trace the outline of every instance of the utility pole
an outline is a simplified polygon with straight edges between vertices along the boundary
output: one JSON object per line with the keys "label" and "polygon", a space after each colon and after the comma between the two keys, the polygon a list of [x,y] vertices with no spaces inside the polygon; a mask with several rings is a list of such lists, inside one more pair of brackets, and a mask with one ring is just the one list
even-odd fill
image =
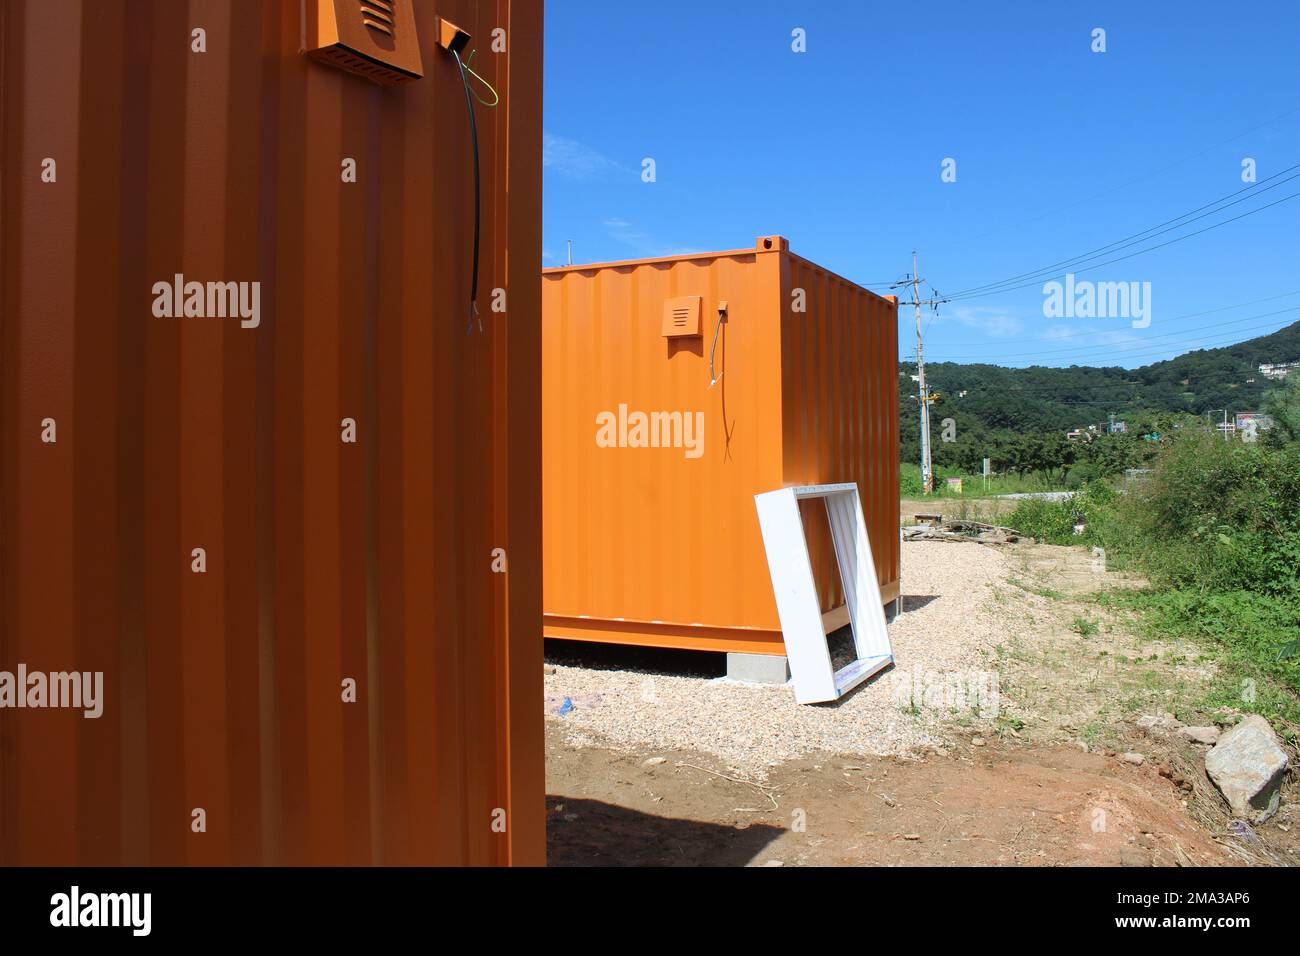
{"label": "utility pole", "polygon": [[915,313],[917,343],[916,348],[918,392],[917,396],[920,413],[921,469],[923,493],[928,494],[933,490],[933,474],[931,450],[929,405],[933,400],[926,381],[923,348],[923,335],[921,315],[921,306],[926,305],[936,310],[938,305],[948,300],[937,298],[938,292],[931,287],[936,294],[922,301],[920,287],[923,281],[919,275],[916,253],[913,249],[913,268],[912,273],[890,287],[911,286],[912,301],[903,305],[913,305]]}

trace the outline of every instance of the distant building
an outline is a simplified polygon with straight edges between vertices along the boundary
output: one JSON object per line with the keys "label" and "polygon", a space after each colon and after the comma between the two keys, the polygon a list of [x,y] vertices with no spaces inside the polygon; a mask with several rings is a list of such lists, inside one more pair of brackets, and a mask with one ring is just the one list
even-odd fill
{"label": "distant building", "polygon": [[1293,362],[1266,364],[1259,364],[1258,371],[1264,376],[1271,379],[1284,379],[1291,373],[1300,369],[1300,361]]}
{"label": "distant building", "polygon": [[1115,421],[1110,423],[1109,428],[1109,433],[1114,434],[1122,434],[1127,433],[1127,426],[1125,421]]}

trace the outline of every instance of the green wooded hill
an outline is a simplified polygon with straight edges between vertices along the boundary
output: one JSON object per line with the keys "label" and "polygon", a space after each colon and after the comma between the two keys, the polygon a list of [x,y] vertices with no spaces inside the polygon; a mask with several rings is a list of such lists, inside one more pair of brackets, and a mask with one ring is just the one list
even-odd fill
{"label": "green wooded hill", "polygon": [[[1280,384],[1259,374],[1258,364],[1300,361],[1300,321],[1277,331],[1230,346],[1192,351],[1171,359],[1136,368],[1077,366],[1012,368],[989,364],[927,363],[927,379],[938,399],[931,408],[935,464],[976,474],[983,456],[991,457],[995,471],[1020,472],[1063,469],[1076,480],[1142,465],[1154,450],[1140,438],[1145,434],[1169,435],[1174,430],[1205,422],[1206,411],[1218,422],[1224,414],[1260,410],[1264,393]],[[899,376],[901,460],[916,461],[920,449],[914,363],[901,363]],[[1128,432],[1085,443],[1067,441],[1066,431],[1106,423],[1111,415],[1127,424]],[[950,442],[944,439],[945,420],[949,420]]]}
{"label": "green wooded hill", "polygon": [[[1163,412],[1199,415],[1226,407],[1229,413],[1258,410],[1264,392],[1277,384],[1257,373],[1258,364],[1300,361],[1300,321],[1273,333],[1229,346],[1189,352],[1175,358],[1132,369],[1087,366],[1011,368],[988,364],[926,363],[930,388],[941,396],[932,408],[932,418],[954,417],[960,427],[963,418],[989,429],[1009,429],[1022,432],[1061,431],[1106,421],[1112,411],[1120,418],[1140,412]],[[902,363],[899,376],[900,408],[904,418],[915,417],[915,363]]]}

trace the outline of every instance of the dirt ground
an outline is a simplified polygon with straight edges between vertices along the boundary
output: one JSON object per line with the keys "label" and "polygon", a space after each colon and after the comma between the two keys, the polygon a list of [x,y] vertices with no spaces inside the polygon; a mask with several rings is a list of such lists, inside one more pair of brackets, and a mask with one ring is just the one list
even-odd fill
{"label": "dirt ground", "polygon": [[[672,663],[627,665],[617,658],[585,660],[583,650],[566,644],[548,668],[548,695],[579,692],[563,717],[548,705],[548,834],[551,865],[1039,865],[1208,866],[1300,863],[1300,789],[1291,773],[1278,817],[1255,829],[1235,824],[1203,770],[1204,749],[1172,733],[1139,725],[1144,715],[1171,715],[1192,726],[1224,718],[1198,710],[1216,670],[1213,655],[1175,640],[1146,638],[1090,598],[1096,591],[1142,584],[1106,569],[1104,557],[1079,548],[1024,544],[996,548],[973,543],[908,542],[904,547],[904,614],[891,629],[897,666],[857,690],[830,712],[805,718],[783,688],[753,688],[681,673]],[[895,684],[929,640],[952,643],[961,653],[927,664],[939,671],[976,666],[996,675],[1001,701],[994,714],[899,705]],[[952,617],[979,621],[979,636],[951,629]],[[636,688],[656,680],[658,695],[638,700]],[[741,760],[761,745],[761,759]],[[849,725],[840,739],[833,720]]]}
{"label": "dirt ground", "polygon": [[559,727],[549,727],[548,824],[550,865],[1033,865],[1072,866],[1229,865],[1239,861],[1192,819],[1180,802],[1181,791],[1154,768],[1130,766],[1113,757],[1066,748],[1023,748],[991,742],[939,757],[800,760],[780,766],[760,785],[714,774],[698,754],[668,753],[642,759],[604,749],[565,747]]}

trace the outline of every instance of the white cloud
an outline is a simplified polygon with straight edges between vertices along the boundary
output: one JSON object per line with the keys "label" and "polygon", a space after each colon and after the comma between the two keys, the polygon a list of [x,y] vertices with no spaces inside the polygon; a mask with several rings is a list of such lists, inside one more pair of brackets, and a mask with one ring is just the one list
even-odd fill
{"label": "white cloud", "polygon": [[933,320],[935,324],[944,323],[954,323],[974,329],[994,338],[1011,338],[1019,335],[1023,329],[1023,323],[1003,310],[995,307],[959,306],[945,310],[942,305],[938,314]]}
{"label": "white cloud", "polygon": [[675,247],[667,245],[625,220],[617,217],[611,217],[604,220],[602,224],[606,227],[610,238],[628,247],[636,253],[639,258],[654,258],[688,254],[699,250],[687,247]]}
{"label": "white cloud", "polygon": [[1038,338],[1049,341],[1060,341],[1065,342],[1073,339],[1084,332],[1086,330],[1064,325],[1054,325],[1047,328]]}
{"label": "white cloud", "polygon": [[1129,329],[1103,329],[1087,326],[1073,326],[1057,324],[1049,327],[1038,337],[1042,340],[1068,345],[1077,344],[1079,348],[1102,346],[1144,345],[1143,337],[1135,334]]}
{"label": "white cloud", "polygon": [[569,178],[586,179],[601,175],[622,174],[632,175],[633,171],[583,143],[543,131],[543,165]]}

